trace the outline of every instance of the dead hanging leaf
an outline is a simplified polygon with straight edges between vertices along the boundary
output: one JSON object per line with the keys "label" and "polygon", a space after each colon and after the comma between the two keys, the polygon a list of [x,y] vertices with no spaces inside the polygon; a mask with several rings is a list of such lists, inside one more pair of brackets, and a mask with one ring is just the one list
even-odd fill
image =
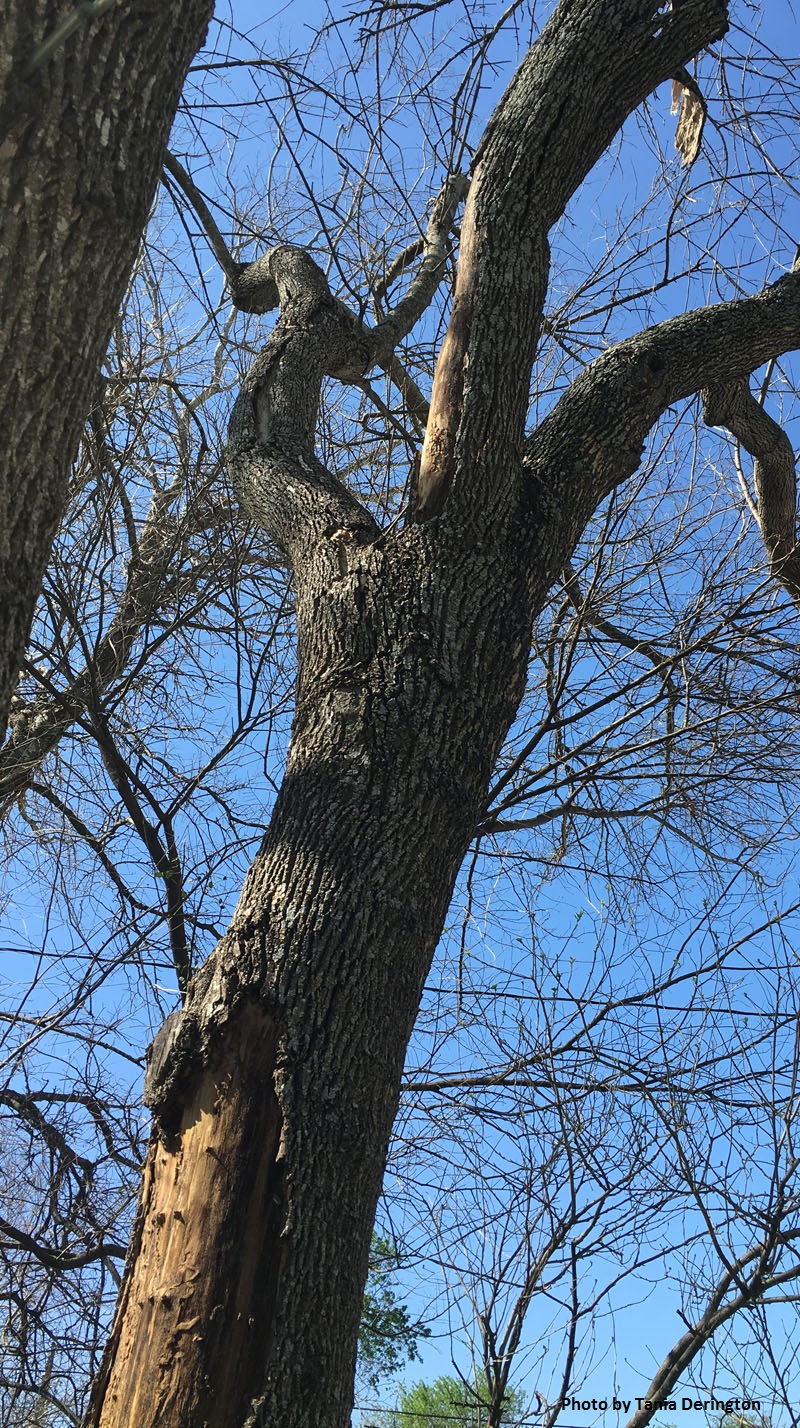
{"label": "dead hanging leaf", "polygon": [[705,102],[699,88],[694,84],[690,88],[679,80],[672,79],[672,101],[671,110],[673,114],[680,112],[675,138],[675,146],[681,155],[683,166],[687,167],[692,165],[699,154],[703,130],[707,111]]}

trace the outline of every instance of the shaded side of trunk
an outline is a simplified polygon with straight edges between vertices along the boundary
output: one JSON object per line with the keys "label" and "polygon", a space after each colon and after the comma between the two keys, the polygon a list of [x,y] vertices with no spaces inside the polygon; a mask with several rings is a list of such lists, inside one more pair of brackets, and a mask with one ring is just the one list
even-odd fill
{"label": "shaded side of trunk", "polygon": [[94,19],[85,18],[59,42],[65,8],[55,0],[14,0],[6,8],[0,70],[0,204],[3,213],[0,276],[0,363],[4,375],[0,397],[0,611],[0,740],[5,732],[8,709],[54,533],[66,505],[68,477],[86,414],[96,391],[99,370],[153,198],[170,127],[189,63],[202,40],[213,8],[211,0],[190,0],[169,7],[152,0],[115,5]]}

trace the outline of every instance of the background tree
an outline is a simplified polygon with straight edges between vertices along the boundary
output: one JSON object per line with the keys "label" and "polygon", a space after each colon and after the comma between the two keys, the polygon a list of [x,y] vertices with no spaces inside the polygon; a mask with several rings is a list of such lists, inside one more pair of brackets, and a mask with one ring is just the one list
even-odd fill
{"label": "background tree", "polygon": [[[429,1384],[423,1381],[399,1390],[396,1412],[389,1411],[379,1416],[379,1423],[387,1428],[401,1422],[408,1428],[442,1428],[447,1423],[461,1425],[461,1428],[484,1428],[489,1419],[489,1403],[485,1386],[479,1383],[473,1385],[451,1376],[444,1375]],[[499,1422],[513,1422],[521,1405],[520,1396],[511,1391],[508,1395]]]}
{"label": "background tree", "polygon": [[[190,1081],[207,1049],[212,1081],[240,1041],[197,996],[222,986],[234,1018],[256,998],[280,1023],[279,1076],[289,1162],[286,1278],[306,1358],[295,1354],[255,1415],[321,1422],[345,1413],[363,1271],[351,1253],[378,1185],[382,1155],[363,1158],[395,1095],[377,1084],[381,1057],[402,1061],[401,1004],[412,1012],[463,849],[473,846],[419,1019],[385,1185],[420,1277],[438,1260],[447,1278],[433,1309],[460,1315],[489,1385],[522,1364],[554,1421],[562,1387],[585,1376],[602,1315],[619,1309],[619,1285],[681,1276],[691,1327],[684,1374],[713,1334],[757,1320],[794,1277],[794,905],[776,884],[794,832],[796,656],[791,610],[764,573],[774,464],[762,462],[747,508],[727,443],[697,432],[695,406],[679,399],[704,372],[755,359],[754,332],[783,310],[789,346],[796,338],[792,278],[762,298],[673,321],[678,302],[756,292],[773,273],[749,242],[741,191],[764,146],[781,174],[792,172],[783,137],[796,110],[786,70],[742,41],[703,59],[700,80],[713,97],[703,160],[687,173],[674,158],[663,88],[641,111],[653,158],[619,215],[619,233],[588,263],[597,197],[618,159],[614,145],[549,237],[556,252],[522,468],[514,455],[528,393],[523,317],[510,309],[502,259],[523,254],[519,301],[555,203],[599,150],[624,111],[675,64],[671,45],[701,48],[700,24],[721,25],[721,8],[698,7],[609,40],[611,18],[561,8],[478,148],[494,67],[513,63],[509,29],[451,13],[362,14],[364,66],[324,65],[320,42],[306,64],[254,62],[253,114],[272,116],[277,154],[261,200],[221,183],[215,222],[189,174],[203,155],[170,164],[169,180],[190,231],[202,225],[245,307],[275,301],[270,270],[288,284],[282,318],[260,367],[279,419],[264,452],[248,445],[246,405],[238,435],[270,476],[255,505],[285,489],[324,511],[278,511],[267,539],[238,516],[219,468],[227,393],[258,344],[256,327],[210,299],[202,318],[176,305],[198,282],[153,259],[176,242],[164,210],[113,346],[3,757],[9,844],[24,860],[22,907],[39,980],[10,1006],[8,1057],[26,1161],[5,1228],[12,1344],[29,1377],[80,1416],[79,1350],[103,1337],[103,1302],[121,1251],[120,1196],[94,1228],[79,1214],[92,1197],[70,1169],[74,1152],[130,1196],[123,1131],[93,1108],[131,1094],[117,1049],[134,1056],[225,927],[233,891],[267,819],[260,768],[275,778],[285,756],[293,675],[290,623],[296,599],[302,655],[289,775],[233,938],[224,938],[178,1025]],[[401,526],[409,459],[426,419],[425,386],[448,310],[447,226],[461,188],[439,182],[479,152],[460,264],[475,220],[487,321],[475,325],[461,420],[489,421],[490,444],[465,431],[442,518]],[[190,1391],[204,1393],[193,1310],[167,1256],[158,1286],[165,1344],[183,1344]],[[373,295],[376,325],[366,337],[328,302],[318,273],[292,250],[236,270],[255,233],[311,246],[353,314]],[[430,126],[416,176],[393,148],[393,91],[366,89],[369,74],[389,75]],[[348,384],[325,384],[315,465],[306,406],[319,342]],[[638,435],[670,399],[635,479],[610,492],[573,552],[584,517],[639,456]],[[790,420],[791,372],[773,363],[763,393]],[[20,1265],[43,1286],[33,1332],[18,1307]],[[777,176],[772,193],[778,271],[793,255]],[[528,686],[486,796],[488,773],[522,686],[530,639]],[[31,877],[40,874],[50,927],[32,924]],[[391,346],[428,297],[439,303],[399,350]],[[158,1094],[162,1125],[181,1109],[181,1082]],[[436,487],[445,438],[422,470],[426,502]],[[246,1411],[212,1373],[208,1392],[235,1415]],[[376,350],[396,386],[362,375]],[[732,76],[746,73],[750,110],[732,99]],[[283,177],[289,157],[307,193],[292,198]],[[520,51],[539,25],[514,10]],[[201,60],[209,76],[238,58],[224,50]],[[235,1367],[235,1342],[222,1330],[215,1346]],[[47,1342],[75,1346],[48,1369]],[[345,167],[326,178],[317,145]],[[58,1331],[58,1312],[75,1314],[73,1338]],[[460,301],[446,350],[462,341]],[[321,300],[302,311],[304,281]],[[333,142],[330,114],[350,127]]]}
{"label": "background tree", "polygon": [[428,1337],[430,1331],[424,1324],[412,1322],[407,1305],[398,1300],[391,1278],[398,1267],[397,1251],[385,1237],[373,1233],[367,1281],[359,1330],[358,1375],[368,1388],[375,1390],[383,1379],[398,1372],[408,1361],[418,1358],[418,1339]]}

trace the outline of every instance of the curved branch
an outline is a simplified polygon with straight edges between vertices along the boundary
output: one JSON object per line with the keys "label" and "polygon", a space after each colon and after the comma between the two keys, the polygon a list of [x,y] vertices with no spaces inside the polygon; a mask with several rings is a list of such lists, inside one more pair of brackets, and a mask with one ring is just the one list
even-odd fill
{"label": "curved branch", "polygon": [[167,151],[164,156],[163,165],[167,173],[176,181],[191,204],[203,228],[213,252],[231,286],[236,282],[239,269],[243,266],[234,259],[203,195],[186,169],[171,152]]}
{"label": "curved branch", "polygon": [[793,601],[800,607],[800,550],[797,543],[796,485],[794,452],[788,436],[751,393],[747,378],[743,376],[728,382],[711,385],[702,392],[704,418],[709,425],[724,427],[754,459],[754,477],[757,497],[756,516],[767,552],[769,572],[781,582]]}
{"label": "curved branch", "polygon": [[4,1219],[0,1219],[0,1232],[15,1247],[26,1251],[47,1268],[59,1271],[84,1267],[99,1260],[113,1258],[124,1260],[126,1253],[126,1247],[113,1242],[103,1243],[77,1253],[69,1253],[65,1250],[59,1251],[41,1244],[27,1233],[16,1228]]}
{"label": "curved branch", "polygon": [[[800,272],[790,272],[756,296],[700,309],[650,328],[612,348],[584,370],[525,444],[524,461],[528,531],[541,577],[549,586],[563,568],[594,510],[609,493],[639,467],[645,441],[652,427],[669,406],[711,386],[741,383],[742,373],[800,345]],[[769,529],[787,531],[785,513],[779,520],[775,509],[786,509],[786,472],[781,499],[770,504]],[[776,560],[784,563],[789,552],[781,543]],[[765,450],[763,429],[758,438],[760,449]],[[546,527],[548,535],[544,544],[539,533]]]}
{"label": "curved branch", "polygon": [[263,260],[280,296],[280,316],[272,335],[245,377],[230,419],[226,458],[237,495],[247,511],[297,566],[310,543],[328,542],[335,561],[342,557],[343,544],[368,544],[378,537],[381,529],[357,499],[315,456],[314,441],[322,378],[327,374],[347,379],[361,376],[372,362],[370,340],[350,313],[332,297],[324,273],[304,250],[284,245],[272,249]]}
{"label": "curved branch", "polygon": [[[705,1310],[696,1323],[689,1328],[674,1345],[656,1372],[640,1402],[650,1405],[639,1409],[627,1420],[626,1428],[646,1428],[662,1403],[667,1399],[689,1365],[722,1325],[743,1309],[762,1303],[771,1287],[800,1278],[800,1263],[781,1273],[764,1274],[764,1256],[767,1240],[742,1254],[722,1275],[711,1293]],[[739,1291],[734,1298],[726,1301],[726,1295],[735,1284]],[[749,1279],[744,1278],[744,1271],[756,1262]]]}
{"label": "curved branch", "polygon": [[171,152],[167,152],[164,159],[164,169],[179,186],[191,205],[228,283],[234,306],[245,312],[264,313],[275,308],[278,302],[277,290],[262,258],[249,262],[240,262],[233,257],[204,197],[187,170]]}
{"label": "curved branch", "polygon": [[[294,518],[267,511],[262,494],[271,483],[270,470],[291,469],[302,485],[293,488],[327,493],[333,504],[324,522],[328,531],[345,530],[350,541],[354,530],[361,529],[361,513],[312,453],[307,410],[300,412],[299,448],[286,422],[278,447],[272,421],[263,422],[256,414],[253,396],[258,390],[262,409],[268,388],[285,405],[297,366],[310,356],[310,390],[325,371],[344,379],[361,377],[375,364],[387,372],[402,394],[415,421],[424,427],[429,410],[427,401],[395,355],[396,345],[405,338],[430,304],[443,277],[452,248],[450,236],[456,211],[468,192],[469,180],[461,174],[449,175],[435,199],[425,233],[400,253],[375,293],[379,303],[393,281],[419,258],[419,266],[403,297],[369,330],[337,300],[340,332],[323,334],[315,323],[316,340],[322,343],[319,353],[309,354],[309,342],[286,343],[286,334],[297,327],[297,315],[280,323],[248,376],[230,422],[229,461],[242,504],[283,550],[289,551]],[[164,170],[178,183],[192,207],[227,280],[234,306],[245,312],[264,313],[280,305],[296,308],[302,290],[328,307],[334,303],[321,270],[300,249],[282,244],[249,263],[235,261],[206,201],[190,174],[173,154],[166,155]],[[277,268],[288,270],[293,265],[301,290],[281,289]],[[333,362],[330,345],[340,348],[344,332],[348,333],[349,360]],[[319,397],[318,386],[314,400],[314,421]],[[337,557],[344,559],[340,544]]]}
{"label": "curved branch", "polygon": [[[402,252],[391,266],[376,295],[383,296],[391,282],[421,257],[421,262],[405,294],[368,334],[372,347],[371,365],[389,363],[394,348],[409,332],[429,305],[441,281],[452,246],[449,239],[456,210],[469,189],[469,179],[459,174],[448,176],[434,202],[425,232]],[[279,306],[279,291],[272,268],[274,249],[249,263],[234,259],[203,195],[186,169],[173,154],[167,153],[164,162],[164,169],[178,184],[191,205],[228,282],[234,306],[245,312],[264,313]],[[351,314],[351,323],[358,321]]]}

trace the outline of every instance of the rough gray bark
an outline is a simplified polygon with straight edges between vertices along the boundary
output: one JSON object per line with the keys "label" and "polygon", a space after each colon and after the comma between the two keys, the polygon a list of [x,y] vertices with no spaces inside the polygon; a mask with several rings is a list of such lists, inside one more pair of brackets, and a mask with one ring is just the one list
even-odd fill
{"label": "rough gray bark", "polygon": [[[454,315],[437,370],[414,524],[386,534],[313,451],[322,376],[355,377],[390,355],[391,343],[415,315],[405,311],[392,330],[364,331],[331,295],[320,269],[299,250],[282,246],[264,256],[250,286],[264,305],[280,302],[278,325],[245,381],[231,420],[229,463],[243,505],[293,562],[300,652],[297,706],[285,780],[230,928],[154,1047],[146,1092],[157,1126],[119,1312],[87,1422],[108,1427],[209,1423],[224,1428],[342,1428],[350,1414],[356,1334],[372,1222],[408,1036],[458,870],[484,806],[491,770],[524,688],[532,620],[600,499],[638,467],[644,438],[668,404],[716,381],[733,379],[800,341],[800,275],[789,275],[757,298],[691,313],[627,341],[591,365],[527,442],[524,427],[535,341],[547,284],[547,231],[634,105],[726,29],[726,7],[715,0],[691,0],[667,12],[653,0],[562,0],[497,111],[476,159],[464,223]],[[235,1234],[241,1186],[230,1185],[229,1207],[215,1205],[213,1235],[192,1186],[207,1180],[208,1156],[239,1167],[254,1120],[227,1114],[231,1104],[250,1105],[246,1070],[235,1065],[244,1018],[261,1027],[261,1072],[267,1085],[258,1178],[270,1209],[245,1236]],[[223,1360],[227,1343],[249,1369],[232,1380]],[[251,1298],[243,1290],[245,1262],[257,1265]],[[163,1280],[163,1264],[183,1265],[179,1282]],[[183,1212],[170,1220],[166,1187]]]}
{"label": "rough gray bark", "polygon": [[213,8],[212,0],[187,0],[168,6],[150,0],[119,0],[116,5],[76,6],[67,16],[58,0],[13,0],[5,9],[0,71],[0,203],[3,212],[0,290],[0,358],[4,377],[0,399],[0,612],[0,741],[4,736],[9,705],[56,526],[65,508],[69,470],[96,387],[99,370],[154,194],[169,130],[189,63],[201,43]]}

